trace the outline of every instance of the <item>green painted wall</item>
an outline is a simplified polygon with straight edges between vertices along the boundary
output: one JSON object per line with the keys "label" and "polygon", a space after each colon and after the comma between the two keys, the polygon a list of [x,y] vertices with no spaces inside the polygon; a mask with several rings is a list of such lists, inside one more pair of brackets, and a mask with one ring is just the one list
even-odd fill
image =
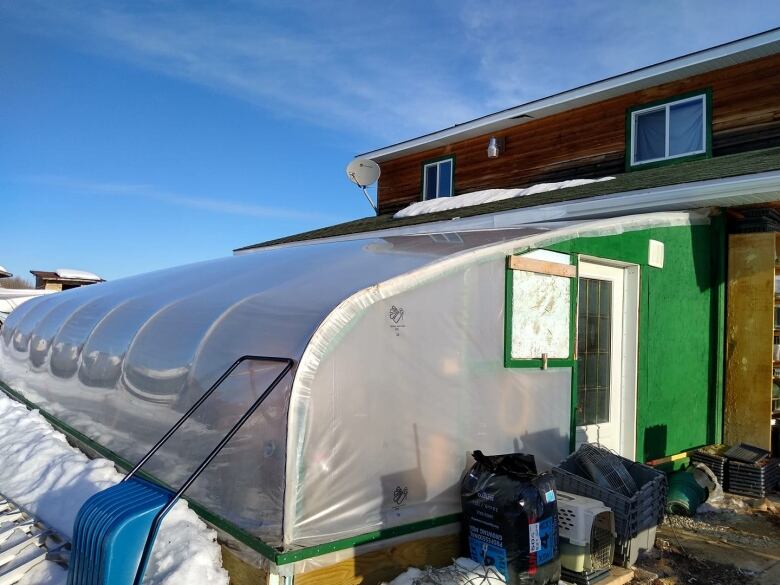
{"label": "green painted wall", "polygon": [[[677,453],[695,447],[720,441],[722,408],[722,332],[724,313],[723,294],[725,239],[722,221],[717,217],[712,225],[656,228],[611,236],[580,238],[550,246],[554,250],[623,261],[640,265],[639,352],[637,395],[637,458],[645,461]],[[663,241],[665,245],[664,269],[647,266],[648,239]]]}

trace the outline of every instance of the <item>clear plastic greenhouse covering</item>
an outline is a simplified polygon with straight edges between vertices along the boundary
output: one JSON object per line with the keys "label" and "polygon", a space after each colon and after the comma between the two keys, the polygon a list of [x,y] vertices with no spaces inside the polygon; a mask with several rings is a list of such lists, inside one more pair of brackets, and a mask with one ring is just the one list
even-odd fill
{"label": "clear plastic greenhouse covering", "polygon": [[[574,224],[536,224],[515,229],[299,243],[146,274],[32,299],[12,312],[3,327],[0,348],[0,380],[51,415],[132,463],[138,460],[236,359],[245,355],[290,357],[297,365],[188,492],[189,497],[217,515],[273,546],[307,546],[456,513],[460,506],[457,486],[472,450],[533,452],[542,467],[555,463],[568,452],[570,415],[570,369],[543,370],[503,368],[504,271],[506,255],[574,237],[708,221],[704,214],[666,213]],[[280,371],[277,363],[244,362],[143,469],[176,488]]]}

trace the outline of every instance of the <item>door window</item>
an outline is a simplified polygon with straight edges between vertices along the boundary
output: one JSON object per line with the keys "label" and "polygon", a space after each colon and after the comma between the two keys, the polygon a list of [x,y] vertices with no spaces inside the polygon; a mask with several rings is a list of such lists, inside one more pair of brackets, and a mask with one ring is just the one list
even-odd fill
{"label": "door window", "polygon": [[577,425],[582,426],[610,422],[610,388],[612,341],[612,281],[587,278],[581,278],[579,282],[579,303],[577,349],[578,372],[577,405]]}

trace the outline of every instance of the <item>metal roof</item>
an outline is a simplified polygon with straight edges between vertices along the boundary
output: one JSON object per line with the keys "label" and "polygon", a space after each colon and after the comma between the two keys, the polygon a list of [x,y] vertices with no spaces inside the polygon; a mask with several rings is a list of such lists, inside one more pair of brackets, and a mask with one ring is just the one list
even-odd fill
{"label": "metal roof", "polygon": [[632,92],[771,55],[780,52],[780,27],[771,30],[672,59],[539,99],[412,139],[358,155],[378,162],[429,149],[524,123],[531,119],[537,119]]}

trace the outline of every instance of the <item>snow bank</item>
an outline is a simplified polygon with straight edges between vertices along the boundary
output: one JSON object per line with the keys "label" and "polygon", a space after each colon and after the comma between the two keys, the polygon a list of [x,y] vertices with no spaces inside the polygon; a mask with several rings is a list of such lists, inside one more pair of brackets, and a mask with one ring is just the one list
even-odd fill
{"label": "snow bank", "polygon": [[66,585],[67,579],[67,574],[66,570],[56,563],[50,562],[44,562],[39,564],[27,573],[24,576],[18,583],[18,585]]}
{"label": "snow bank", "polygon": [[388,585],[439,585],[443,584],[452,585],[505,585],[505,581],[502,575],[493,567],[487,567],[467,558],[459,558],[450,566],[437,569],[427,568],[423,570],[411,568],[391,581]]}
{"label": "snow bank", "polygon": [[524,189],[490,189],[449,197],[443,197],[414,203],[396,213],[395,218],[409,217],[441,211],[473,206],[506,199],[520,197],[598,182],[608,181],[616,178],[611,176],[597,179],[578,179],[549,183],[540,183]]}
{"label": "snow bank", "polygon": [[[122,477],[115,469],[113,463],[104,459],[90,459],[67,443],[66,438],[52,427],[37,411],[32,411],[0,393],[0,492],[36,516],[49,526],[70,538],[75,517],[82,504],[92,495],[120,481]],[[188,583],[228,584],[228,573],[221,567],[221,552],[216,540],[216,533],[205,525],[184,501],[179,501],[162,523],[144,582],[149,585],[170,585]],[[65,582],[65,571],[47,561],[29,573],[20,583],[27,585],[59,584]]]}
{"label": "snow bank", "polygon": [[87,271],[64,268],[58,268],[55,272],[59,278],[76,280],[95,281],[102,281],[102,278],[95,274]]}

